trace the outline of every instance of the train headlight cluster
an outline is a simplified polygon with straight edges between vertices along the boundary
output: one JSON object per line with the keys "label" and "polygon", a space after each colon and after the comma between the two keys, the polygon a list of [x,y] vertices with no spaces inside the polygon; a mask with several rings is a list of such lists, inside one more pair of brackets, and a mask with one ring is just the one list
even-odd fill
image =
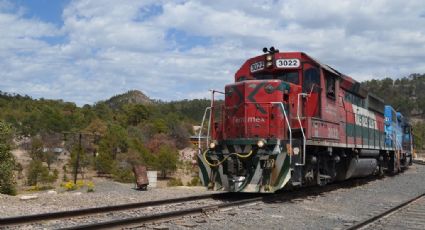
{"label": "train headlight cluster", "polygon": [[260,148],[264,147],[267,142],[265,141],[267,140],[262,139],[257,142],[257,146]]}

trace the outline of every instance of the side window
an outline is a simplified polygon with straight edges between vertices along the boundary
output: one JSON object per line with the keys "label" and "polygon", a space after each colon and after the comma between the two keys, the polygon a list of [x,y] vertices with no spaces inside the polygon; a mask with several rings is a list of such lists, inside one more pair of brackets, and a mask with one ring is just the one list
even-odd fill
{"label": "side window", "polygon": [[310,68],[304,70],[303,83],[303,92],[308,93],[312,90],[317,93],[320,89],[320,74],[318,68],[314,67],[310,67]]}
{"label": "side window", "polygon": [[327,71],[325,71],[326,87],[326,93],[327,97],[328,97],[335,100],[336,91],[335,86],[336,77],[332,74]]}

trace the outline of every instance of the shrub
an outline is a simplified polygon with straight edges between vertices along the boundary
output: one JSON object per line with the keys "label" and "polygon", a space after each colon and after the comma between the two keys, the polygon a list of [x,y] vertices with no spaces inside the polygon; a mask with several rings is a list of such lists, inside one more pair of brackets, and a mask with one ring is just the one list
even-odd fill
{"label": "shrub", "polygon": [[187,186],[197,186],[201,185],[201,183],[199,177],[193,177],[191,181],[187,183]]}
{"label": "shrub", "polygon": [[77,189],[77,185],[75,184],[71,181],[65,183],[64,182],[63,187],[68,191],[76,190]]}
{"label": "shrub", "polygon": [[87,192],[94,192],[94,188],[95,186],[93,182],[90,181],[86,183],[87,187]]}
{"label": "shrub", "polygon": [[174,178],[170,179],[167,183],[167,186],[171,187],[174,186],[183,186],[183,183],[180,178],[174,179],[176,178]]}
{"label": "shrub", "polygon": [[32,192],[40,191],[40,187],[36,185],[35,185],[31,186],[31,187],[26,190]]}
{"label": "shrub", "polygon": [[135,180],[134,174],[131,169],[122,167],[120,167],[113,170],[112,175],[114,180],[119,182],[128,183],[134,182]]}
{"label": "shrub", "polygon": [[44,166],[40,160],[32,160],[30,163],[28,170],[28,176],[27,174],[28,184],[31,185],[37,185],[39,182],[44,183],[52,183],[56,181],[58,175],[54,173],[50,175],[48,168]]}
{"label": "shrub", "polygon": [[77,180],[76,185],[77,189],[79,189],[84,186],[84,181],[80,180]]}

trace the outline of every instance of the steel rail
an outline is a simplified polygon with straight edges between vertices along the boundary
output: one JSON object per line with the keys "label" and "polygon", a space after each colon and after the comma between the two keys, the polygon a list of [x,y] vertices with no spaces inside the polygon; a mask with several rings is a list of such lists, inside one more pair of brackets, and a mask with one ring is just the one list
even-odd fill
{"label": "steel rail", "polygon": [[[106,229],[121,226],[127,226],[129,225],[149,223],[155,221],[180,217],[188,215],[199,214],[204,213],[209,211],[213,211],[229,207],[258,202],[262,202],[266,203],[275,201],[284,202],[302,197],[318,195],[340,188],[355,187],[359,186],[359,183],[364,184],[377,179],[369,177],[370,178],[361,178],[349,180],[320,187],[311,187],[307,190],[302,188],[291,191],[283,191],[282,193],[268,194],[244,194],[226,193],[230,195],[237,195],[240,200],[227,202],[222,204],[217,204],[176,211],[171,211],[171,212],[155,214],[147,216],[140,216],[103,222],[69,227],[63,229],[71,230],[78,229]],[[252,198],[241,198],[242,195],[248,195],[259,196]]]}
{"label": "steel rail", "polygon": [[[281,193],[267,194],[224,193],[211,194],[171,199],[153,201],[138,203],[134,203],[112,206],[107,206],[69,211],[65,211],[24,216],[9,217],[0,219],[0,227],[7,225],[30,224],[39,221],[58,219],[70,218],[78,216],[88,216],[101,213],[105,213],[113,211],[122,211],[152,206],[156,206],[188,201],[193,201],[210,198],[215,199],[229,199],[222,201],[225,203],[194,208],[147,216],[141,216],[104,222],[100,222],[91,224],[67,227],[63,229],[79,229],[110,228],[114,226],[123,226],[138,223],[145,223],[157,220],[206,212],[210,210],[214,210],[256,202],[262,201],[266,203],[272,201],[286,202],[297,198],[314,195],[319,195],[342,187],[346,188],[355,187],[377,179],[377,178],[368,177],[366,178],[354,179],[336,183],[321,187],[310,187],[310,189],[297,189],[289,191],[282,191]],[[228,201],[235,198],[239,200],[236,201]]]}
{"label": "steel rail", "polygon": [[[322,187],[313,187],[308,190],[304,189],[298,189],[291,191],[283,191],[282,193],[268,194],[244,194],[226,193],[230,196],[233,195],[237,195],[240,200],[228,202],[226,203],[186,209],[187,210],[174,211],[146,216],[141,216],[96,223],[69,227],[62,229],[106,229],[114,227],[138,224],[149,223],[154,221],[175,218],[183,216],[204,213],[209,211],[213,211],[229,207],[258,202],[273,202],[277,201],[281,202],[285,202],[302,197],[318,195],[343,187],[356,187],[362,184],[372,181],[372,178],[360,178],[341,182]],[[242,195],[247,195],[258,196],[253,198],[241,198]]]}
{"label": "steel rail", "polygon": [[258,202],[262,201],[264,197],[258,197],[254,198],[251,198],[220,204],[211,205],[193,208],[186,209],[184,210],[174,211],[156,214],[144,216],[140,216],[128,218],[102,222],[83,225],[73,226],[72,227],[60,228],[63,229],[71,230],[78,229],[108,229],[113,227],[122,226],[133,224],[141,224],[154,221],[184,216],[194,214],[199,214],[224,208],[228,207],[241,205],[249,203]]}
{"label": "steel rail", "polygon": [[421,165],[425,165],[425,161],[417,160],[412,160],[412,163]]}
{"label": "steel rail", "polygon": [[395,212],[406,206],[419,199],[425,196],[425,193],[423,193],[419,195],[400,204],[386,211],[376,215],[363,221],[349,227],[345,230],[352,230],[359,229],[379,220],[391,213]]}
{"label": "steel rail", "polygon": [[50,213],[44,213],[31,215],[8,217],[4,218],[0,218],[0,226],[7,225],[12,225],[28,223],[45,220],[57,219],[61,219],[71,217],[87,215],[103,213],[114,211],[128,210],[133,209],[141,208],[151,206],[157,206],[167,204],[177,203],[182,202],[193,201],[210,198],[215,199],[225,198],[230,195],[227,193],[220,193],[216,194],[210,194],[185,197],[168,199],[143,202],[123,204],[119,205],[109,206],[105,206],[75,210],[54,212]]}

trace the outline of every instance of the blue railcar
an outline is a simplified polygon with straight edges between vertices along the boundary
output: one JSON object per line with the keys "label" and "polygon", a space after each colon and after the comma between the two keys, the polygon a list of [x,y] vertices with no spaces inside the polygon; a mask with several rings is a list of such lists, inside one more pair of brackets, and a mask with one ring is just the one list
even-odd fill
{"label": "blue railcar", "polygon": [[412,139],[412,130],[411,126],[408,121],[400,112],[396,112],[392,106],[386,105],[384,110],[385,124],[384,130],[385,132],[385,147],[394,149],[398,154],[399,159],[400,157],[400,164],[403,166],[411,165],[413,148]]}
{"label": "blue railcar", "polygon": [[402,150],[412,155],[413,151],[413,140],[412,127],[407,118],[406,118],[399,112],[397,112],[397,118],[400,128],[400,134],[399,134],[401,141]]}

